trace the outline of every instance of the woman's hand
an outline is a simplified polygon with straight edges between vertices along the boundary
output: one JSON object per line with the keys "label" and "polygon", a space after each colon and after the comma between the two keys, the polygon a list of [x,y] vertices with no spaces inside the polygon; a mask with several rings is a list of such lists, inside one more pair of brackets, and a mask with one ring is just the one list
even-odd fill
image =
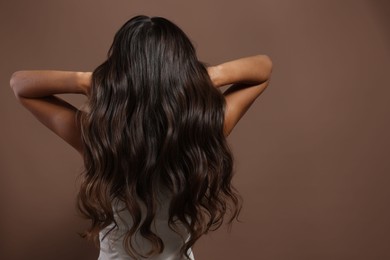
{"label": "woman's hand", "polygon": [[214,86],[215,87],[217,88],[223,86],[221,85],[220,84],[220,80],[219,80],[221,75],[220,74],[220,68],[217,64],[217,66],[213,66],[207,67],[207,70],[210,78]]}
{"label": "woman's hand", "polygon": [[92,72],[80,72],[78,73],[79,81],[79,86],[83,92],[81,93],[87,96],[89,96],[90,95],[91,81]]}

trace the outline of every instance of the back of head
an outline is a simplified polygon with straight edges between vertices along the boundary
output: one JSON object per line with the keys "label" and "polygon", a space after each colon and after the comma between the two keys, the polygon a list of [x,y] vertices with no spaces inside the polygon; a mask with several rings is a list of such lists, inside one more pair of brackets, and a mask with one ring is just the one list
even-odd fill
{"label": "back of head", "polygon": [[[184,254],[202,234],[220,227],[227,209],[231,209],[231,217],[229,223],[238,216],[240,208],[240,198],[231,184],[233,173],[233,157],[223,132],[225,104],[225,98],[212,84],[204,64],[198,60],[194,46],[182,30],[172,22],[162,17],[149,17],[140,15],[132,18],[119,29],[109,50],[107,59],[93,71],[91,89],[87,111],[80,114],[85,155],[83,179],[78,196],[78,207],[81,213],[92,220],[92,225],[84,235],[91,239],[96,239],[99,231],[114,221],[111,202],[116,198],[123,200],[132,214],[134,225],[129,231],[126,241],[129,254],[136,256],[129,239],[139,228],[142,235],[152,243],[154,249],[151,254],[162,252],[164,246],[161,239],[151,231],[150,227],[156,214],[157,191],[162,187],[166,188],[172,195],[169,211],[170,219],[169,223],[174,230],[176,219],[185,224],[192,237],[181,249]],[[143,221],[138,200],[142,202],[148,211]]]}

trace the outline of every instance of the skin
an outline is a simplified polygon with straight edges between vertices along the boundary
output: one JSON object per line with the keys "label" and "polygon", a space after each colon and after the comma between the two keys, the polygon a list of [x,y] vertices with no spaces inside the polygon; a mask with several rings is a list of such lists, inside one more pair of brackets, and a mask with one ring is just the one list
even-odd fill
{"label": "skin", "polygon": [[[83,156],[81,133],[80,127],[76,123],[75,116],[78,109],[66,101],[54,95],[69,93],[84,95],[88,97],[89,93],[92,72],[59,71],[51,70],[25,70],[13,72],[10,81],[10,85],[17,100],[27,109],[43,124],[78,151],[81,156]],[[207,69],[214,86],[218,88],[227,85],[234,84],[223,93],[226,100],[226,107],[224,131],[226,137],[230,134],[232,130],[253,103],[269,84],[272,70],[272,63],[270,59],[267,55],[256,55],[226,62],[215,66],[208,67]]]}

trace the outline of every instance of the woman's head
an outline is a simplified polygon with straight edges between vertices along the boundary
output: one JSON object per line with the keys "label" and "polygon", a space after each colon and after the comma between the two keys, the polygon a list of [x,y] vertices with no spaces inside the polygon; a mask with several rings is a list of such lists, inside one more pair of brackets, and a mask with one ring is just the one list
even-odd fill
{"label": "woman's head", "polygon": [[[116,72],[121,71],[125,71],[133,75],[137,75],[139,80],[154,80],[158,83],[170,80],[176,80],[180,73],[197,73],[193,70],[199,69],[199,66],[195,50],[191,42],[182,30],[176,25],[165,18],[159,17],[136,16],[124,24],[116,34],[108,54],[108,61],[112,70]],[[152,89],[158,86],[150,86]]]}
{"label": "woman's head", "polygon": [[[136,16],[125,23],[115,35],[113,42],[108,52],[108,56],[107,61],[96,70],[95,75],[99,76],[99,71],[104,70],[100,75],[103,74],[116,82],[110,86],[120,92],[120,87],[132,85],[133,96],[139,96],[148,101],[156,103],[159,102],[158,97],[162,95],[170,94],[174,91],[178,91],[187,81],[196,80],[199,76],[203,81],[208,79],[207,72],[204,66],[197,58],[195,49],[191,42],[184,32],[177,26],[165,18],[159,17]],[[210,81],[208,87],[212,86]]]}
{"label": "woman's head", "polygon": [[[93,71],[91,90],[88,102],[88,111],[79,113],[84,147],[84,164],[83,179],[78,196],[78,208],[83,215],[92,220],[91,228],[85,233],[86,237],[96,239],[100,230],[115,221],[111,203],[115,198],[124,201],[132,215],[134,224],[126,236],[125,245],[131,255],[137,255],[129,239],[137,230],[154,245],[151,254],[162,252],[164,246],[161,239],[150,229],[156,213],[157,191],[162,187],[173,194],[169,210],[169,225],[174,229],[176,219],[183,223],[192,237],[182,248],[182,253],[186,252],[200,236],[219,227],[222,223],[225,213],[230,210],[232,214],[229,223],[239,215],[241,199],[231,184],[233,173],[233,157],[223,132],[225,104],[225,98],[212,84],[204,64],[198,60],[192,43],[180,28],[165,18],[158,17],[136,16],[125,23],[115,35],[106,60]],[[146,216],[141,216],[140,203],[144,204],[147,210]]]}

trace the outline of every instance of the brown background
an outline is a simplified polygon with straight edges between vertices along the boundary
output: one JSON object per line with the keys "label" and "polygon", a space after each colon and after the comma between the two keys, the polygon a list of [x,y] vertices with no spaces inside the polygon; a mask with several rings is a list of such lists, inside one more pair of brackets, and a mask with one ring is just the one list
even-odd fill
{"label": "brown background", "polygon": [[[114,34],[125,21],[137,14],[164,16],[178,24],[194,42],[201,60],[214,64],[236,58],[257,54],[267,54],[274,60],[273,78],[269,87],[250,109],[229,137],[236,159],[236,174],[234,182],[245,200],[240,223],[235,223],[230,234],[225,227],[201,239],[194,249],[196,259],[265,259],[269,260],[292,259],[390,259],[390,159],[389,117],[390,107],[390,6],[387,0],[305,1],[230,1],[222,0],[183,1],[65,0],[61,1],[41,0],[0,0],[0,86],[0,116],[1,120],[0,149],[0,259],[96,259],[99,251],[76,235],[88,224],[77,216],[75,209],[76,178],[83,162],[73,149],[38,122],[29,112],[16,102],[9,87],[9,79],[13,71],[25,69],[43,69],[91,71],[104,60]],[[78,106],[85,100],[76,95],[62,95]]]}

